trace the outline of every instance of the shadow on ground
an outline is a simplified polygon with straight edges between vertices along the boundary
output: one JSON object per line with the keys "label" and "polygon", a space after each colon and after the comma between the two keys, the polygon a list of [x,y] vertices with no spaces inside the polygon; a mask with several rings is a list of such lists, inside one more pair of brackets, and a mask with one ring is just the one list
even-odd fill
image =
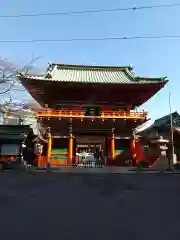
{"label": "shadow on ground", "polygon": [[153,239],[179,239],[180,235],[180,175],[140,174],[130,174],[126,175],[114,174],[89,174],[85,175],[79,174],[73,175],[57,173],[37,173],[29,174],[12,172],[0,173],[0,235],[1,239],[44,239],[97,239],[141,239],[146,240]]}

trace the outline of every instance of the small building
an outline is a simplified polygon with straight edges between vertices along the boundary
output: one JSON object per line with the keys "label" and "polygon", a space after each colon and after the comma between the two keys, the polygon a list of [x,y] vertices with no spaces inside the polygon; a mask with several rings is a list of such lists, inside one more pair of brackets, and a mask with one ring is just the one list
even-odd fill
{"label": "small building", "polygon": [[[145,149],[146,155],[146,160],[151,163],[153,163],[156,159],[158,155],[158,150],[156,144],[154,140],[155,140],[161,136],[165,139],[169,140],[168,149],[168,157],[170,161],[172,158],[172,131],[173,133],[173,139],[174,153],[176,154],[178,163],[180,160],[180,116],[177,112],[173,112],[171,116],[171,114],[169,114],[158,119],[154,121],[154,122],[151,126],[137,134],[141,136],[141,142],[145,145],[149,147]],[[172,120],[172,129],[171,126],[171,118]]]}
{"label": "small building", "polygon": [[25,152],[29,152],[30,156],[26,154],[26,160],[30,160],[31,157],[32,159],[32,143],[34,136],[32,128],[29,127],[31,126],[25,125],[0,125],[0,162],[6,162],[10,160],[16,161],[20,156],[22,152],[22,143],[26,143],[25,144],[30,151],[28,150]]}
{"label": "small building", "polygon": [[112,165],[125,165],[127,161],[132,159],[132,135],[134,128],[148,120],[147,112],[139,112],[135,110],[149,99],[162,88],[167,82],[166,78],[158,78],[140,77],[135,74],[131,66],[90,66],[78,65],[56,64],[50,64],[44,75],[29,75],[20,74],[18,78],[31,95],[44,109],[36,112],[36,116],[40,124],[48,129],[47,159],[51,165],[71,165],[75,163],[77,159],[77,153],[83,150],[96,152],[103,148],[103,155],[106,163]]}

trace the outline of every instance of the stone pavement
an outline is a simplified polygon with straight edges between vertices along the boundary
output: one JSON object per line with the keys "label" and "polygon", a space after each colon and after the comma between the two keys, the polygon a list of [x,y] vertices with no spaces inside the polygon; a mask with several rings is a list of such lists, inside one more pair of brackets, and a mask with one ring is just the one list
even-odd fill
{"label": "stone pavement", "polygon": [[[62,166],[64,167],[54,167],[49,171],[64,173],[76,173],[89,174],[93,173],[104,174],[116,173],[117,174],[131,174],[142,173],[147,174],[160,173],[160,170],[153,168],[155,169],[150,169],[137,170],[136,168],[132,167],[112,167],[108,166],[96,168],[97,167],[68,167]],[[173,171],[175,172],[169,171],[164,171],[164,173],[169,174],[179,173],[179,171]],[[36,171],[41,171],[46,169],[44,169],[40,170],[40,169]]]}
{"label": "stone pavement", "polygon": [[22,172],[11,171],[0,174],[0,239],[5,240],[17,239],[36,240],[63,239],[67,240],[72,239],[85,240],[114,239],[153,240],[168,239],[179,240],[180,232],[180,174],[101,174],[97,173],[85,174],[62,174],[59,172],[50,172],[48,173],[41,171],[30,174]]}

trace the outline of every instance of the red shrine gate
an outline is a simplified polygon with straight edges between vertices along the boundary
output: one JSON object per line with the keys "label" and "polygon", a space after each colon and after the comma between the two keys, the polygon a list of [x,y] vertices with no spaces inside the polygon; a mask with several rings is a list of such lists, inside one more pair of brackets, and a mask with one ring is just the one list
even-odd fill
{"label": "red shrine gate", "polygon": [[78,148],[82,144],[83,135],[90,139],[89,145],[99,146],[102,141],[104,145],[104,154],[109,164],[118,165],[123,165],[125,161],[135,157],[134,148],[134,141],[132,138],[133,129],[147,120],[147,114],[143,112],[136,112],[135,109],[143,104],[162,88],[167,82],[167,78],[146,78],[137,76],[134,72],[131,66],[120,67],[118,66],[91,66],[77,65],[57,64],[51,63],[44,75],[37,75],[19,74],[19,79],[23,85],[29,92],[45,110],[37,112],[37,118],[45,127],[49,127],[50,131],[48,138],[47,153],[44,157],[45,161],[50,161],[50,165],[59,164],[72,165],[75,161]]}

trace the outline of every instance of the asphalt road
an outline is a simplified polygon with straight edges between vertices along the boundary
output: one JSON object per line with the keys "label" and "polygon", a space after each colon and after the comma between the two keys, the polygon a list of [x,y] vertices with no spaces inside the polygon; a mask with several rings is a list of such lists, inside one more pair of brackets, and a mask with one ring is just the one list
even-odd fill
{"label": "asphalt road", "polygon": [[20,239],[44,239],[61,239],[65,240],[72,239],[86,240],[93,239],[134,239],[152,240],[180,239],[180,174],[176,175],[136,174],[123,175],[117,174],[88,174],[84,175],[80,174],[73,175],[58,173],[39,173],[29,174],[13,172],[0,173],[0,239],[5,240]]}

